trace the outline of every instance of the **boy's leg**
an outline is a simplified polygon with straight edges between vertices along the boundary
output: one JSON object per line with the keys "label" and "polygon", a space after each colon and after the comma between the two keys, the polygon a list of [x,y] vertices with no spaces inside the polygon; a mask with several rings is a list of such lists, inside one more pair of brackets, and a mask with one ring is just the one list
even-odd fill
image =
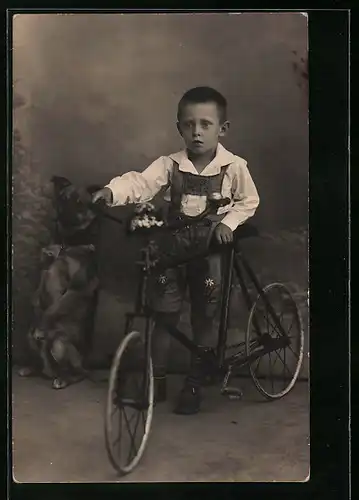
{"label": "boy's leg", "polygon": [[179,321],[184,289],[183,269],[170,269],[165,272],[153,277],[150,288],[149,304],[154,313],[155,321],[155,325],[152,337],[152,353],[155,383],[155,399],[157,403],[166,400],[166,383],[167,363],[171,338],[168,329],[168,325],[176,325]]}
{"label": "boy's leg", "polygon": [[214,321],[219,305],[221,298],[222,270],[222,254],[212,254],[190,266],[189,271],[189,281],[191,305],[191,322],[194,341],[198,344],[205,347],[215,347],[217,339],[213,332]]}
{"label": "boy's leg", "polygon": [[[190,293],[191,307],[191,322],[194,342],[204,348],[214,347],[217,340],[213,330],[215,316],[217,311],[221,296],[222,259],[220,254],[213,254],[204,259],[199,259],[188,264],[187,276]],[[201,368],[199,360],[194,356],[192,356],[190,370],[179,398],[175,413],[190,414],[198,412],[200,408],[200,402]]]}

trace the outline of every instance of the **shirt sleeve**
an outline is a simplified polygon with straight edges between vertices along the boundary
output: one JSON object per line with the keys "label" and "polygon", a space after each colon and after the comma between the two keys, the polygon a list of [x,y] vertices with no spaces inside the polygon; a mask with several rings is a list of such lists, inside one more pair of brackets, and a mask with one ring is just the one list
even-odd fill
{"label": "shirt sleeve", "polygon": [[259,198],[257,190],[248,169],[247,164],[244,160],[238,158],[238,162],[234,164],[234,174],[232,184],[233,205],[221,222],[228,226],[233,231],[240,225],[244,223],[247,219],[253,216],[259,204]]}
{"label": "shirt sleeve", "polygon": [[141,173],[140,172],[132,171],[111,180],[107,186],[112,192],[113,197],[112,206],[119,206],[134,203],[142,203],[150,201],[161,189],[164,186],[168,184],[170,171],[172,163],[168,157],[162,156],[155,161]]}

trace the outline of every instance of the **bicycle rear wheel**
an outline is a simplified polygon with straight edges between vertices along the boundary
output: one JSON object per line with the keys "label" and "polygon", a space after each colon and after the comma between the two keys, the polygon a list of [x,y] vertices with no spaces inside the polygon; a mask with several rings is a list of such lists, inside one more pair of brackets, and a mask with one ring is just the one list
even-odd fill
{"label": "bicycle rear wheel", "polygon": [[105,439],[108,456],[112,465],[121,475],[128,474],[136,467],[144,453],[151,427],[153,411],[154,387],[152,359],[146,356],[145,344],[141,335],[138,331],[132,331],[122,341],[115,355],[111,368],[106,406],[105,425]]}
{"label": "bicycle rear wheel", "polygon": [[[288,393],[294,386],[299,374],[303,359],[304,347],[304,334],[301,316],[297,305],[288,288],[283,283],[272,283],[264,288],[263,292],[273,310],[289,341],[271,352],[265,352],[265,348],[270,346],[271,341],[281,338],[279,330],[273,319],[268,306],[259,294],[252,307],[249,318],[245,344],[247,357],[257,353],[261,356],[250,363],[249,368],[252,379],[259,392],[269,400],[279,399]],[[260,355],[262,349],[264,353]]]}

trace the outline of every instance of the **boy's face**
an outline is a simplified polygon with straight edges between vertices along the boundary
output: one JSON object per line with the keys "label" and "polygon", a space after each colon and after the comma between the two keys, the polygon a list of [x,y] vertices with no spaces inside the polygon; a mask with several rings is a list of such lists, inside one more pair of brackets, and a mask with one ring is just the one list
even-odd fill
{"label": "boy's face", "polygon": [[189,103],[184,105],[181,111],[180,121],[176,124],[188,150],[197,156],[201,156],[209,152],[214,152],[217,147],[219,139],[225,135],[229,127],[229,121],[222,122],[218,108],[216,103],[210,102],[205,103]]}

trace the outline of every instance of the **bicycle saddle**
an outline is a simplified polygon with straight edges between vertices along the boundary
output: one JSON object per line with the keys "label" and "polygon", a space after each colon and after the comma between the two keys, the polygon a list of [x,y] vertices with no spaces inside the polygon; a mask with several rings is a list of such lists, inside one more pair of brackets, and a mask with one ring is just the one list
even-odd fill
{"label": "bicycle saddle", "polygon": [[237,227],[237,228],[234,232],[234,240],[235,242],[241,239],[247,238],[250,237],[255,237],[259,236],[259,232],[257,228],[257,227],[250,223],[247,222],[243,224]]}

